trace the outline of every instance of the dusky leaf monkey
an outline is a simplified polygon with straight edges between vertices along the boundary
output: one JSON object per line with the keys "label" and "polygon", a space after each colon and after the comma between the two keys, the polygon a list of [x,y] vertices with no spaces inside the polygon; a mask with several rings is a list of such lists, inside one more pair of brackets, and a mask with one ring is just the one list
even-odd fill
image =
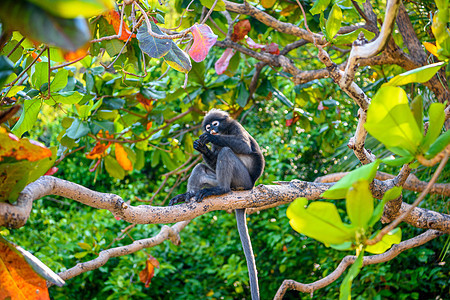
{"label": "dusky leaf monkey", "polygon": [[[190,201],[191,197],[198,202],[209,196],[226,194],[232,190],[251,190],[263,171],[265,162],[263,155],[257,142],[243,127],[239,122],[231,118],[228,113],[217,109],[212,109],[205,115],[202,125],[204,132],[193,144],[194,148],[202,154],[204,162],[195,166],[188,180],[187,192],[171,199],[169,205]],[[248,267],[252,300],[260,298],[255,260],[246,222],[246,208],[236,210],[237,225]],[[210,148],[206,145],[210,144]]]}

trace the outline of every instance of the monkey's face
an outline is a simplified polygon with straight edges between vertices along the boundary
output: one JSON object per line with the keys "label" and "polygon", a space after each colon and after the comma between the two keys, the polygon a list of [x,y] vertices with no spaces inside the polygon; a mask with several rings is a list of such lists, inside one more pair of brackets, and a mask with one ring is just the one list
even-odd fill
{"label": "monkey's face", "polygon": [[211,133],[209,134],[215,135],[219,134],[221,132],[220,127],[221,123],[220,120],[214,120],[207,124],[206,124],[204,128],[206,132]]}

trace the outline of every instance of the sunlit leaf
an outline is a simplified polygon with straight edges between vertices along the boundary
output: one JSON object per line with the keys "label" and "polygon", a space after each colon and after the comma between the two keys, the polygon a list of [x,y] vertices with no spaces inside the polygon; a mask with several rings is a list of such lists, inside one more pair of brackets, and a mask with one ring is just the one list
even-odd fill
{"label": "sunlit leaf", "polygon": [[329,189],[322,194],[322,197],[329,199],[341,199],[345,198],[348,190],[354,183],[360,180],[365,180],[371,182],[375,178],[376,172],[378,167],[381,162],[380,160],[376,160],[376,161],[366,165],[354,170],[346,175],[342,178],[335,184]]}
{"label": "sunlit leaf", "polygon": [[[365,250],[368,252],[376,254],[380,254],[386,252],[393,244],[397,244],[401,242],[402,234],[401,230],[400,228],[396,228],[383,236],[382,240],[374,245],[370,245],[366,246]],[[378,231],[373,234],[373,237],[377,235],[379,231]]]}
{"label": "sunlit leaf", "polygon": [[204,24],[197,24],[192,26],[192,33],[194,38],[194,42],[192,46],[189,51],[189,54],[195,62],[199,62],[203,61],[206,57],[210,49],[216,42],[218,36],[213,33],[210,27]]}
{"label": "sunlit leaf", "polygon": [[273,7],[274,5],[277,1],[275,0],[261,0],[261,5],[265,8],[267,9]]}
{"label": "sunlit leaf", "polygon": [[81,16],[87,18],[98,15],[99,14],[106,10],[114,8],[114,0],[27,0],[49,12],[54,15],[64,18],[73,18]]}
{"label": "sunlit leaf", "polygon": [[51,92],[57,92],[62,89],[67,85],[68,81],[68,70],[62,69],[60,69],[56,74],[51,82],[50,86]]}
{"label": "sunlit leaf", "polygon": [[358,37],[361,32],[363,32],[366,39],[369,40],[373,39],[375,36],[375,34],[363,28],[360,28],[356,30],[349,33],[343,34],[341,34],[335,37],[333,41],[333,44],[339,45],[340,44],[350,44],[354,42]]}
{"label": "sunlit leaf", "polygon": [[428,150],[429,146],[436,140],[442,130],[445,120],[445,111],[444,113],[445,108],[444,104],[440,103],[431,103],[429,110],[429,124],[427,132],[424,140],[422,145],[424,150]]}
{"label": "sunlit leaf", "polygon": [[432,64],[428,65],[414,69],[398,75],[392,78],[389,82],[384,84],[383,86],[398,86],[407,84],[413,82],[417,82],[421,83],[426,82],[432,78],[439,70],[445,62],[439,62]]}
{"label": "sunlit leaf", "polygon": [[367,121],[364,126],[370,134],[385,145],[388,149],[397,154],[403,156],[409,155],[414,155],[423,138],[412,113],[409,108],[408,101],[405,91],[398,87],[387,86],[380,88],[370,104],[367,115]]}
{"label": "sunlit leaf", "polygon": [[446,148],[450,143],[450,130],[447,130],[447,131],[438,137],[430,147],[427,152],[425,156],[428,159],[435,157],[437,154],[444,150],[445,146]]}
{"label": "sunlit leaf", "polygon": [[342,300],[347,300],[351,299],[351,286],[353,281],[359,273],[363,265],[364,251],[361,251],[358,256],[357,258],[351,267],[348,271],[341,284],[340,289],[340,295],[339,299]]}
{"label": "sunlit leaf", "polygon": [[12,30],[18,30],[25,36],[35,41],[43,42],[48,45],[53,45],[71,51],[75,51],[88,43],[91,38],[89,26],[85,18],[80,17],[69,19],[58,17],[27,1],[4,0],[0,2],[0,18],[5,28]]}
{"label": "sunlit leaf", "polygon": [[341,244],[354,239],[355,229],[345,225],[342,221],[334,204],[327,202],[313,202],[306,208],[308,201],[306,198],[300,198],[291,203],[287,210],[287,216],[290,220],[290,224],[294,230],[307,236],[315,239],[327,245],[334,244]]}
{"label": "sunlit leaf", "polygon": [[[214,11],[225,11],[226,9],[225,3],[221,0],[218,0],[214,8]],[[215,1],[216,0],[200,0],[200,3],[204,6],[209,9],[211,8]]]}
{"label": "sunlit leaf", "polygon": [[313,7],[310,9],[310,13],[313,15],[319,14],[320,13],[324,11],[328,6],[330,2],[330,0],[316,0],[314,3]]}
{"label": "sunlit leaf", "polygon": [[325,26],[329,38],[331,39],[336,35],[339,30],[341,26],[342,16],[342,11],[338,5],[334,4],[329,14],[328,19]]}
{"label": "sunlit leaf", "polygon": [[172,47],[167,54],[163,57],[166,63],[176,70],[184,73],[188,73],[191,70],[192,66],[189,56],[174,43],[172,43]]}
{"label": "sunlit leaf", "polygon": [[42,144],[38,142],[32,140],[26,139],[19,139],[11,133],[7,133],[5,129],[0,128],[0,163],[6,157],[11,157],[17,160],[21,160],[36,161],[51,156],[52,152],[46,147]]}
{"label": "sunlit leaf", "polygon": [[353,184],[352,186],[348,191],[346,197],[346,207],[347,213],[352,225],[359,228],[367,228],[370,219],[371,219],[374,208],[373,199],[371,192],[369,188],[369,182],[366,180],[360,180]]}
{"label": "sunlit leaf", "polygon": [[31,129],[36,123],[37,117],[40,111],[41,105],[41,99],[32,99],[30,100],[24,100],[24,104],[22,113],[19,119],[12,129],[12,132],[16,135],[20,137],[27,131]]}
{"label": "sunlit leaf", "polygon": [[401,196],[402,191],[402,187],[393,187],[384,193],[382,200],[380,201],[373,212],[372,217],[371,217],[369,222],[369,226],[373,226],[381,218],[385,204],[389,201],[397,198]]}
{"label": "sunlit leaf", "polygon": [[83,97],[83,95],[76,91],[73,91],[69,92],[63,92],[52,94],[51,93],[51,97],[56,103],[69,104],[75,104],[79,102]]}

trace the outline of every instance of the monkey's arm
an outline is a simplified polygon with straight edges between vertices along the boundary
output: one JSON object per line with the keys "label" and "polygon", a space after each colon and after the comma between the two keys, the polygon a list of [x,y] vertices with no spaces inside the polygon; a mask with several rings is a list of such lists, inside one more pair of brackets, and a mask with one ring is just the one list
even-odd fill
{"label": "monkey's arm", "polygon": [[232,149],[234,153],[239,154],[250,154],[254,153],[250,144],[250,141],[246,138],[242,136],[228,135],[212,135],[206,132],[207,136],[206,139],[213,144],[222,147],[228,147]]}
{"label": "monkey's arm", "polygon": [[210,166],[211,168],[215,170],[217,161],[217,154],[209,149],[204,142],[204,138],[202,138],[203,134],[198,140],[194,141],[193,145],[194,149],[195,149],[201,153],[206,164]]}

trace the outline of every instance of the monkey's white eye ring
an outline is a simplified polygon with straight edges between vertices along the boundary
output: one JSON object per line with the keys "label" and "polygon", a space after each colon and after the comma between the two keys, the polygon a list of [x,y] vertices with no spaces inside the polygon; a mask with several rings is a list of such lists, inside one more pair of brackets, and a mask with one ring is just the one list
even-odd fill
{"label": "monkey's white eye ring", "polygon": [[206,131],[209,131],[210,129],[210,125],[208,125],[210,124],[206,125],[205,129],[206,127]]}
{"label": "monkey's white eye ring", "polygon": [[213,122],[212,123],[213,126],[218,126],[219,125],[219,121],[215,121]]}

